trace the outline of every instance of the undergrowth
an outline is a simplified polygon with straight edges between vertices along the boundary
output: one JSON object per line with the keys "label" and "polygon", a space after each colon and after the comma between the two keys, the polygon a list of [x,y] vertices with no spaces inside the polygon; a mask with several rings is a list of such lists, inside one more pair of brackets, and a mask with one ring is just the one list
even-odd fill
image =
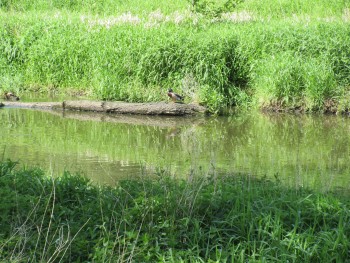
{"label": "undergrowth", "polygon": [[8,262],[145,262],[264,262],[272,261],[293,262],[344,262],[350,257],[350,219],[349,200],[345,197],[330,193],[319,193],[313,190],[287,188],[280,183],[244,175],[230,175],[215,177],[205,177],[190,176],[186,179],[176,179],[161,170],[155,176],[143,175],[137,179],[121,180],[116,187],[97,186],[85,179],[68,173],[56,178],[49,177],[40,169],[16,168],[16,163],[11,161],[2,161],[0,165],[0,194],[2,201],[0,208],[0,260]]}

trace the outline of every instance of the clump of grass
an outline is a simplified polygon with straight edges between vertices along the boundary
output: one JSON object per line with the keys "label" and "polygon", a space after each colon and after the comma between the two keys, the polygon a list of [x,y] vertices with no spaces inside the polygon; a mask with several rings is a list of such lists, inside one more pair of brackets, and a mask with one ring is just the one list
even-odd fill
{"label": "clump of grass", "polygon": [[288,52],[273,55],[261,61],[258,65],[252,80],[256,92],[255,96],[260,102],[262,107],[268,107],[270,106],[284,108],[288,107],[295,108],[301,108],[305,110],[323,109],[325,100],[333,97],[337,95],[336,82],[336,78],[331,65],[327,62],[327,58],[302,58]]}
{"label": "clump of grass", "polygon": [[349,225],[350,217],[349,202],[347,198],[330,193],[320,193],[306,189],[292,189],[275,182],[243,175],[209,176],[203,177],[191,176],[187,179],[175,179],[160,169],[155,176],[120,181],[116,187],[98,186],[93,185],[84,178],[66,173],[61,177],[55,178],[46,177],[40,169],[14,169],[16,163],[9,161],[2,161],[0,165],[0,193],[3,201],[0,207],[1,217],[0,256],[1,260],[40,261],[51,262],[57,259],[68,261],[122,262],[126,261],[141,262],[185,262],[232,261],[239,262],[269,260],[308,262],[345,261],[349,256]]}
{"label": "clump of grass", "polygon": [[[339,96],[348,85],[348,68],[344,68],[349,62],[347,58],[348,50],[348,38],[342,24],[318,23],[306,26],[298,24],[280,23],[274,23],[263,29],[257,25],[255,35],[251,36],[252,31],[242,38],[247,45],[244,51],[252,65],[252,69],[250,73],[250,84],[253,91],[254,100],[259,102],[259,105],[278,108],[295,107],[307,110],[324,110],[327,100],[333,100],[338,101]],[[338,60],[342,57],[341,62]]]}

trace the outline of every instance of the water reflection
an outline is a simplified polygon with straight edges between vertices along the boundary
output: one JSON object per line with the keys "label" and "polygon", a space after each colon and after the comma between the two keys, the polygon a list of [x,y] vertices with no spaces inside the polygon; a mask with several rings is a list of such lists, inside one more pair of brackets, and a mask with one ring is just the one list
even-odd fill
{"label": "water reflection", "polygon": [[215,172],[241,172],[254,175],[278,178],[290,184],[316,186],[327,189],[335,186],[349,187],[350,139],[350,119],[333,116],[267,114],[250,114],[211,118],[171,118],[121,115],[90,114],[74,112],[52,112],[5,108],[0,110],[0,117],[2,123],[0,149],[4,151],[5,157],[17,160],[26,165],[38,165],[55,173],[59,173],[64,170],[79,172],[99,182],[112,183],[123,177],[130,177],[145,169],[151,170],[157,167],[165,167],[180,176],[186,176],[192,171],[199,171],[204,174]]}

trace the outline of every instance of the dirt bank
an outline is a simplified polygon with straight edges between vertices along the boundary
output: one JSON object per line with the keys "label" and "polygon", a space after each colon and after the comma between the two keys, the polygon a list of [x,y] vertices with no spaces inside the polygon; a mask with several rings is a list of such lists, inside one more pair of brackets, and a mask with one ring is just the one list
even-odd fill
{"label": "dirt bank", "polygon": [[117,102],[95,101],[89,101],[85,100],[83,101],[75,101],[53,102],[21,102],[17,101],[13,102],[7,101],[2,102],[2,106],[9,107],[31,108],[38,109],[67,110],[84,111],[101,112],[119,114],[155,115],[179,116],[203,114],[207,111],[204,107],[194,104],[164,103],[166,102],[146,103],[135,103]]}

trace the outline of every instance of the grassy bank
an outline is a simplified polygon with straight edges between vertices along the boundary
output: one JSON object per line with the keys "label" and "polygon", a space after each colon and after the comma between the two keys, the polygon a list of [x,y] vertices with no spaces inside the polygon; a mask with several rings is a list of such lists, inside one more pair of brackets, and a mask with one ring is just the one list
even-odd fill
{"label": "grassy bank", "polygon": [[264,262],[270,261],[297,262],[344,262],[349,258],[350,214],[348,198],[330,193],[320,193],[305,189],[289,189],[278,183],[241,175],[203,178],[190,177],[186,180],[175,180],[160,171],[155,177],[145,177],[134,180],[121,181],[116,187],[98,187],[90,184],[87,180],[66,173],[61,177],[55,179],[48,177],[39,169],[15,169],[15,163],[3,160],[0,165],[0,194],[3,201],[0,207],[1,214],[0,233],[0,260],[16,262],[55,262],[59,260],[67,262],[87,261],[104,262],[239,262],[255,261]]}
{"label": "grassy bank", "polygon": [[[166,99],[166,89],[172,88],[186,96],[186,100],[204,104],[213,112],[220,112],[228,106],[273,108],[277,109],[296,108],[302,110],[316,110],[336,112],[345,112],[349,111],[350,57],[349,6],[345,3],[333,3],[316,0],[314,4],[300,2],[292,4],[285,2],[259,4],[254,1],[242,1],[233,12],[215,15],[203,7],[200,13],[190,13],[189,5],[181,2],[177,5],[154,4],[151,0],[143,11],[130,8],[130,13],[126,12],[127,4],[116,6],[108,13],[100,11],[109,1],[98,1],[93,9],[88,14],[84,1],[76,1],[73,7],[59,1],[39,1],[26,5],[20,3],[3,5],[0,21],[0,73],[1,80],[0,89],[4,91],[10,89],[44,91],[52,90],[64,93],[86,94],[91,97],[102,99],[132,101],[157,101]],[[13,13],[13,9],[23,11]],[[38,14],[38,10],[46,11]]]}

